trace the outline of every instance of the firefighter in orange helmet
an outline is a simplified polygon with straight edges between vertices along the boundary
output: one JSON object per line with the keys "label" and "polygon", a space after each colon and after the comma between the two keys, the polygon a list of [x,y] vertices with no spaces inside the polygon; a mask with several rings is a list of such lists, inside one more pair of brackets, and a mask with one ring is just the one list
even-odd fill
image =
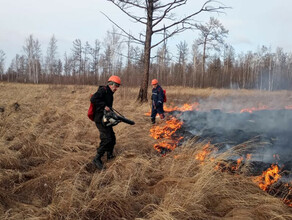
{"label": "firefighter in orange helmet", "polygon": [[163,90],[159,84],[157,79],[153,79],[151,83],[152,85],[152,94],[151,98],[152,102],[151,119],[152,124],[155,124],[155,120],[157,113],[158,113],[161,119],[164,119],[165,115],[164,114],[163,106],[164,98],[164,94]]}
{"label": "firefighter in orange helmet", "polygon": [[93,160],[93,164],[99,169],[103,169],[103,163],[101,159],[104,154],[107,153],[107,160],[111,160],[115,157],[113,153],[114,147],[116,143],[116,138],[112,126],[106,126],[102,123],[102,119],[105,111],[111,111],[113,103],[113,95],[117,90],[121,84],[121,80],[120,77],[114,75],[108,78],[108,82],[106,86],[99,86],[97,92],[92,96],[90,101],[94,104],[95,109],[94,120],[100,134],[100,142],[99,147],[97,150],[97,154]]}

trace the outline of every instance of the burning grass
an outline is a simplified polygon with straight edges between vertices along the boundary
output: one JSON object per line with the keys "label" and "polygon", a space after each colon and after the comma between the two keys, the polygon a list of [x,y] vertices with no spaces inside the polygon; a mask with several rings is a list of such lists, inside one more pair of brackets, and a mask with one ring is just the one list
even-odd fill
{"label": "burning grass", "polygon": [[[231,175],[226,172],[219,172],[215,169],[219,159],[205,160],[203,165],[196,157],[204,150],[205,145],[195,143],[190,140],[162,158],[152,146],[158,142],[148,135],[152,127],[149,118],[143,115],[149,108],[149,104],[140,105],[134,102],[139,88],[122,88],[115,95],[114,108],[137,123],[133,126],[120,123],[114,128],[117,138],[116,153],[118,157],[114,160],[106,163],[107,169],[101,172],[88,172],[87,166],[95,154],[98,143],[98,132],[95,126],[86,116],[89,103],[89,95],[97,89],[91,86],[65,86],[31,85],[0,83],[0,107],[4,107],[5,111],[0,113],[0,219],[194,219],[292,219],[291,209],[278,198],[274,197],[263,191],[248,177],[241,175]],[[173,100],[179,103],[192,103],[205,99],[200,107],[204,109],[219,104],[221,99],[230,100],[239,109],[243,109],[242,103],[249,95],[255,100],[259,99],[265,106],[269,96],[286,104],[292,96],[289,92],[263,93],[258,94],[254,91],[246,91],[236,96],[225,90],[196,90],[171,87],[167,88],[168,100]]]}

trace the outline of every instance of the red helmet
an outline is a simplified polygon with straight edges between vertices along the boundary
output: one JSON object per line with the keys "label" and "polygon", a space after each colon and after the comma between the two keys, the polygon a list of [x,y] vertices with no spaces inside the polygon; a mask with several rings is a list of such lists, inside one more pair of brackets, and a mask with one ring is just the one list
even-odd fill
{"label": "red helmet", "polygon": [[154,85],[158,84],[158,80],[157,79],[153,79],[151,83],[153,85]]}
{"label": "red helmet", "polygon": [[113,75],[108,79],[108,82],[112,82],[116,83],[120,85],[121,84],[121,80],[120,77]]}

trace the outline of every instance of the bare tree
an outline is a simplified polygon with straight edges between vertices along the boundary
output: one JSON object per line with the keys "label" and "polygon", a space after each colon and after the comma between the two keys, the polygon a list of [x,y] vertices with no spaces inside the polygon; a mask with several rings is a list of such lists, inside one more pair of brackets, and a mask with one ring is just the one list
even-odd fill
{"label": "bare tree", "polygon": [[91,57],[90,54],[92,49],[91,45],[90,45],[87,40],[84,47],[84,52],[83,50],[84,56],[84,60],[83,64],[84,74],[86,77],[88,83],[88,79],[90,70]]}
{"label": "bare tree", "polygon": [[57,59],[57,41],[54,35],[53,35],[50,40],[48,45],[46,59],[45,57],[45,62],[46,74],[51,77],[56,74],[58,60]]}
{"label": "bare tree", "polygon": [[4,68],[5,64],[4,66],[5,62],[5,54],[3,50],[0,50],[0,80],[2,81],[3,80]]}
{"label": "bare tree", "polygon": [[197,40],[196,43],[203,46],[202,68],[201,87],[204,87],[204,82],[205,66],[207,55],[207,51],[211,49],[218,51],[220,50],[220,46],[224,45],[224,38],[226,38],[228,33],[228,29],[227,31],[222,24],[216,19],[212,17],[211,17],[208,23],[196,25],[197,28],[200,32],[200,36]]}
{"label": "bare tree", "polygon": [[65,51],[64,56],[64,66],[63,64],[64,75],[67,77],[71,75],[72,69],[73,68],[72,65],[72,58],[67,56],[67,54]]}
{"label": "bare tree", "polygon": [[104,40],[104,45],[106,49],[106,54],[108,66],[108,72],[110,75],[114,75],[118,73],[120,63],[122,46],[123,41],[122,43],[121,35],[118,30],[113,26],[111,31],[107,31],[107,34]]}
{"label": "bare tree", "polygon": [[84,48],[82,47],[82,43],[80,39],[75,39],[77,40],[73,41],[73,48],[72,50],[73,54],[74,66],[73,71],[75,76],[75,72],[79,73],[78,74],[78,82],[80,82],[81,76],[84,73],[83,68],[83,64],[82,66],[83,61],[83,57],[82,56]]}
{"label": "bare tree", "polygon": [[[101,48],[99,40],[95,40],[94,46],[91,50],[90,53],[92,62],[91,63],[90,67],[90,71],[92,74],[94,78],[94,79],[93,83],[97,83],[99,78],[99,70],[100,54],[100,50]],[[93,80],[92,78],[91,80]]]}
{"label": "bare tree", "polygon": [[59,79],[59,83],[61,83],[61,79],[63,68],[62,61],[59,59],[58,59],[56,67],[56,72]]}
{"label": "bare tree", "polygon": [[41,56],[41,46],[38,40],[33,38],[33,35],[31,35],[26,39],[25,46],[23,46],[23,50],[24,50],[27,63],[27,70],[28,80],[29,82],[38,83],[39,79],[39,74],[41,70],[41,66],[40,62]]}
{"label": "bare tree", "polygon": [[233,68],[235,61],[235,55],[234,48],[230,45],[226,45],[224,48],[224,66],[223,70],[222,85],[221,83],[222,88],[230,86],[232,81],[233,73]]}
{"label": "bare tree", "polygon": [[169,72],[169,66],[170,60],[171,60],[169,51],[167,45],[167,40],[165,40],[165,41],[159,49],[158,47],[157,54],[157,66],[158,64],[157,77],[158,81],[163,81],[164,83],[164,85],[168,85],[169,81],[168,83],[169,77],[167,77],[167,76]]}
{"label": "bare tree", "polygon": [[139,81],[140,83],[141,76],[142,74],[140,73],[144,70],[141,67],[141,54],[144,52],[137,46],[133,46],[130,38],[129,37],[127,44],[127,62],[124,73],[123,74],[123,80],[125,80],[125,85],[132,85],[130,86],[137,85]]}
{"label": "bare tree", "polygon": [[193,64],[192,82],[192,87],[198,87],[200,86],[199,81],[200,83],[200,77],[201,75],[199,71],[201,70],[200,65],[201,67],[202,55],[199,50],[198,45],[196,42],[192,45],[192,51],[193,61],[192,65]]}
{"label": "bare tree", "polygon": [[[176,16],[173,12],[186,5],[188,1],[186,0],[167,0],[169,1],[155,0],[108,0],[118,7],[120,9],[135,22],[140,23],[146,27],[145,33],[140,33],[136,36],[132,35],[126,31],[122,27],[118,25],[107,16],[107,18],[119,28],[128,36],[138,43],[144,45],[144,69],[143,78],[137,100],[143,102],[147,102],[147,91],[149,78],[149,74],[151,53],[151,49],[157,46],[165,40],[188,29],[192,29],[195,22],[193,18],[201,12],[220,12],[227,7],[220,6],[217,1],[209,0],[205,2],[199,10],[183,16]],[[155,42],[152,39],[153,35],[156,35]],[[212,5],[214,2],[217,6]],[[166,35],[162,33],[167,33]]]}
{"label": "bare tree", "polygon": [[181,42],[177,45],[178,55],[179,74],[180,73],[178,80],[183,84],[181,85],[186,86],[186,80],[187,82],[186,75],[186,68],[187,62],[188,50],[188,46],[185,40],[184,42]]}

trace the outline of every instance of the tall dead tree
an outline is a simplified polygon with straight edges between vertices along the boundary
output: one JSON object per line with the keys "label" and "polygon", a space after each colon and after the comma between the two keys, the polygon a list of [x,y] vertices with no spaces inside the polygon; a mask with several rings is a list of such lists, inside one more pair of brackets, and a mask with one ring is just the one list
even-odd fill
{"label": "tall dead tree", "polygon": [[41,46],[38,40],[33,38],[33,35],[31,35],[26,39],[25,44],[23,47],[24,53],[25,51],[25,56],[27,64],[27,71],[28,81],[31,82],[35,83],[37,84],[39,80],[39,74],[41,70],[40,66],[41,54]]}
{"label": "tall dead tree", "polygon": [[97,83],[99,78],[99,70],[100,54],[100,50],[101,48],[99,40],[96,39],[94,43],[94,44],[93,48],[92,48],[90,53],[92,62],[91,61],[90,72],[92,73],[92,77],[91,82],[93,79],[93,83]]}
{"label": "tall dead tree", "polygon": [[224,45],[224,38],[226,38],[228,33],[228,29],[227,31],[222,24],[216,19],[212,17],[211,17],[209,21],[209,22],[204,25],[202,24],[196,25],[197,28],[200,32],[200,36],[196,41],[198,45],[202,45],[203,46],[202,69],[201,86],[203,89],[204,85],[205,66],[207,55],[207,51],[211,49],[213,49],[217,51],[220,51],[220,46]]}
{"label": "tall dead tree", "polygon": [[[82,43],[80,39],[76,39],[73,43],[72,55],[74,62],[74,66],[73,73],[74,71],[73,77],[75,77],[75,74],[77,71],[78,75],[78,83],[82,82],[81,81],[81,77],[84,73],[83,64],[83,59],[84,61],[82,54],[83,56],[84,47],[83,49]],[[83,83],[84,85],[84,80]]]}
{"label": "tall dead tree", "polygon": [[46,81],[48,81],[48,78],[54,79],[54,77],[56,74],[56,69],[58,61],[57,56],[57,41],[54,35],[53,35],[50,40],[48,46],[47,50],[47,54],[45,58],[45,69]]}
{"label": "tall dead tree", "polygon": [[[145,26],[146,28],[145,32],[139,33],[135,36],[126,31],[123,27],[117,24],[107,16],[106,17],[127,35],[131,37],[137,43],[144,45],[144,69],[143,78],[137,100],[141,102],[147,102],[147,92],[149,77],[149,73],[151,53],[151,49],[152,49],[162,43],[167,39],[186,30],[193,28],[195,23],[193,19],[195,16],[202,12],[221,12],[227,7],[222,7],[218,1],[212,0],[207,1],[196,11],[189,13],[191,14],[176,16],[174,13],[178,8],[187,7],[187,0],[116,0],[106,0],[111,2],[119,8],[124,13],[131,18],[133,22],[139,23]],[[153,38],[153,35],[156,35],[155,42],[152,42]]]}
{"label": "tall dead tree", "polygon": [[[186,75],[187,55],[188,57],[188,46],[186,42],[187,41],[182,41],[178,44],[177,45],[178,57],[179,73],[179,77],[178,81],[181,81],[181,85],[184,86],[186,86],[187,79]],[[180,79],[182,80],[179,80]]]}

